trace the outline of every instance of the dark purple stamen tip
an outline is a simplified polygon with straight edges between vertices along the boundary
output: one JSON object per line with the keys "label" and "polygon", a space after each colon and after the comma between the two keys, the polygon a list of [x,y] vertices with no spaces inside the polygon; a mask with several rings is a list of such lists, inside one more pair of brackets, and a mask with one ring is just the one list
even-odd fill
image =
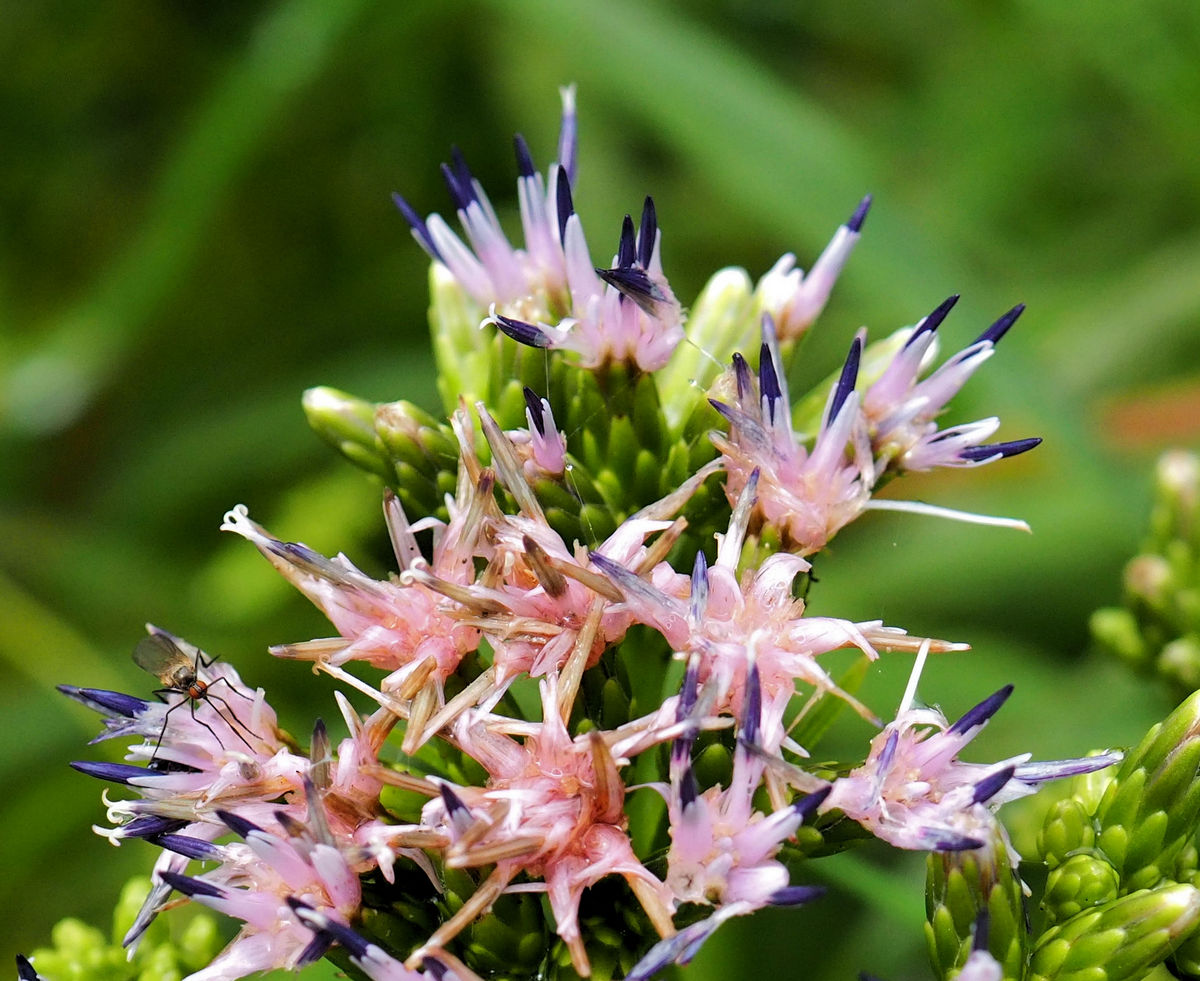
{"label": "dark purple stamen tip", "polygon": [[153,838],[157,836],[170,834],[183,828],[186,824],[184,820],[166,818],[156,815],[149,815],[136,818],[120,828],[121,836],[128,838]]}
{"label": "dark purple stamen tip", "polygon": [[458,145],[451,145],[451,157],[454,175],[467,203],[476,200],[473,176]]}
{"label": "dark purple stamen tip", "polygon": [[523,390],[525,402],[531,418],[536,429],[541,436],[545,436],[545,422],[541,399],[532,389],[527,386]]}
{"label": "dark purple stamen tip", "polygon": [[66,696],[97,711],[106,711],[129,718],[134,718],[148,707],[150,703],[142,699],[122,693],[107,690],[80,688],[68,685],[58,685],[57,689]]}
{"label": "dark purple stamen tip", "polygon": [[658,231],[655,205],[651,197],[647,196],[644,203],[637,243],[637,261],[644,269],[649,267]]}
{"label": "dark purple stamen tip", "polygon": [[699,662],[694,660],[688,663],[680,693],[676,716],[677,721],[681,721],[687,717],[696,704],[698,696],[699,678]]}
{"label": "dark purple stamen tip", "polygon": [[443,163],[440,167],[441,173],[456,210],[460,211],[466,209],[472,199],[469,183],[465,189],[461,184],[457,175],[450,165]]}
{"label": "dark purple stamen tip", "polygon": [[977,344],[983,341],[989,341],[994,345],[1006,334],[1025,309],[1025,304],[1019,303],[1002,316],[978,337],[974,343]]}
{"label": "dark purple stamen tip", "polygon": [[831,404],[828,418],[830,423],[837,417],[849,396],[854,390],[856,383],[863,346],[862,339],[856,335],[852,343],[836,387],[834,396]]}
{"label": "dark purple stamen tip", "polygon": [[708,591],[707,560],[703,552],[697,552],[694,562],[691,576],[690,611],[693,622],[698,623],[703,616],[707,605]]}
{"label": "dark purple stamen tip", "polygon": [[333,938],[324,932],[317,932],[297,956],[295,963],[297,969],[309,966],[323,958],[333,946]]}
{"label": "dark purple stamen tip", "polygon": [[898,746],[899,734],[897,730],[892,730],[889,735],[881,752],[878,760],[876,768],[878,772],[883,773],[889,769],[893,761]]}
{"label": "dark purple stamen tip", "polygon": [[513,141],[516,159],[519,173],[522,178],[532,177],[537,173],[528,145],[521,134],[516,134]]}
{"label": "dark purple stamen tip", "polygon": [[659,286],[653,282],[644,270],[635,265],[619,266],[608,270],[596,268],[595,272],[606,283],[612,286],[626,298],[630,299],[651,316],[655,316],[657,304],[663,302],[666,298]]}
{"label": "dark purple stamen tip", "polygon": [[732,357],[732,364],[736,380],[739,402],[744,402],[751,389],[753,374],[745,358],[739,353],[735,352]]}
{"label": "dark purple stamen tip", "polygon": [[626,214],[623,220],[616,260],[617,269],[625,269],[633,266],[637,256],[635,232],[631,215]]}
{"label": "dark purple stamen tip", "polygon": [[556,195],[557,213],[560,237],[560,244],[565,245],[566,228],[568,220],[574,213],[574,209],[569,177],[565,168],[560,167],[557,172]]}
{"label": "dark purple stamen tip", "polygon": [[1033,449],[1041,443],[1043,439],[1036,437],[1031,437],[1012,441],[980,445],[963,449],[958,455],[962,459],[977,462],[997,457],[1006,458],[1015,456]]}
{"label": "dark purple stamen tip", "polygon": [[204,861],[217,859],[220,855],[220,849],[212,843],[186,835],[164,834],[151,839],[154,843],[167,850],[184,856],[190,859]]}
{"label": "dark purple stamen tip", "polygon": [[503,316],[498,314],[494,320],[503,333],[520,343],[532,347],[545,349],[551,347],[552,341],[548,334],[535,325]]}
{"label": "dark purple stamen tip", "polygon": [[185,875],[166,871],[159,873],[162,881],[176,890],[190,897],[201,896],[223,898],[225,894],[223,890],[213,885]]}
{"label": "dark purple stamen tip", "polygon": [[846,223],[847,229],[852,232],[859,233],[871,206],[873,198],[871,194],[867,194],[863,198],[850,218]]}
{"label": "dark purple stamen tip", "polygon": [[743,717],[740,735],[741,740],[751,746],[757,745],[762,713],[762,698],[760,677],[757,664],[752,662],[749,667],[747,672],[745,697],[743,705]]}
{"label": "dark purple stamen tip", "polygon": [[1013,685],[1009,684],[1003,687],[970,709],[946,731],[950,734],[963,734],[982,724],[995,714],[1013,692]]}
{"label": "dark purple stamen tip", "polygon": [[945,836],[931,842],[930,846],[932,850],[941,851],[961,851],[972,850],[983,847],[984,841],[963,835],[956,835],[948,832]]}
{"label": "dark purple stamen tip", "polygon": [[779,907],[796,906],[810,902],[823,896],[828,890],[822,886],[789,886],[781,888],[772,893],[767,901],[770,905]]}
{"label": "dark purple stamen tip", "polygon": [[813,792],[800,799],[792,804],[793,811],[802,821],[806,821],[812,816],[831,793],[833,787],[829,786]]}
{"label": "dark purple stamen tip", "polygon": [[[679,782],[679,794],[681,806],[685,810],[698,799],[698,789],[693,768],[689,763],[683,769]],[[679,741],[690,747],[692,740],[687,739]]]}
{"label": "dark purple stamen tip", "polygon": [[393,202],[416,235],[419,243],[431,258],[444,263],[442,256],[434,243],[425,221],[407,201],[398,192],[393,192],[392,197]]}
{"label": "dark purple stamen tip", "polygon": [[448,967],[432,957],[426,956],[422,965],[429,973],[433,975],[435,981],[442,981],[449,972]]}
{"label": "dark purple stamen tip", "polygon": [[763,342],[760,351],[759,384],[761,396],[768,401],[768,410],[770,414],[770,421],[774,423],[777,408],[781,408],[782,391],[770,346]]}
{"label": "dark purple stamen tip", "polygon": [[734,409],[718,400],[710,398],[709,403],[722,417],[732,424],[737,425],[737,418],[739,414]]}
{"label": "dark purple stamen tip", "polygon": [[985,908],[980,910],[976,918],[975,927],[972,946],[974,950],[987,950],[988,946],[988,940],[990,929],[990,915],[988,910]]}
{"label": "dark purple stamen tip", "polygon": [[162,776],[166,773],[128,764],[91,761],[73,761],[68,765],[82,773],[104,780],[126,784],[135,779]]}
{"label": "dark purple stamen tip", "polygon": [[262,828],[250,821],[229,811],[223,810],[217,810],[215,815],[233,831],[243,838],[247,838],[251,832],[262,832]]}
{"label": "dark purple stamen tip", "polygon": [[923,319],[920,325],[912,334],[906,343],[905,347],[911,346],[918,338],[937,329],[960,298],[959,293],[950,296],[940,304]]}
{"label": "dark purple stamen tip", "polygon": [[454,816],[460,813],[465,814],[469,814],[467,807],[458,795],[447,784],[442,783],[439,788],[441,797],[449,815]]}
{"label": "dark purple stamen tip", "polygon": [[342,945],[353,957],[360,958],[365,955],[370,943],[352,929],[320,913],[304,902],[294,897],[287,897],[286,901],[304,925],[315,932],[321,934]]}
{"label": "dark purple stamen tip", "polygon": [[1011,765],[990,775],[982,780],[975,786],[973,798],[975,803],[984,803],[989,800],[1005,786],[1013,777],[1016,767]]}
{"label": "dark purple stamen tip", "polygon": [[27,958],[21,954],[16,954],[16,962],[20,981],[43,981]]}

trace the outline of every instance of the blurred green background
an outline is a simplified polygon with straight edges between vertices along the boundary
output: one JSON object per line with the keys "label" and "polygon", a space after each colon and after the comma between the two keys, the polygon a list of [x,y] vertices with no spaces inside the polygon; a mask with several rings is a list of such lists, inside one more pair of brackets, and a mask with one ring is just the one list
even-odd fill
{"label": "blurred green background", "polygon": [[[104,820],[98,784],[66,768],[67,759],[95,758],[96,719],[53,692],[57,682],[148,691],[128,655],[149,619],[233,661],[250,683],[267,686],[288,727],[304,735],[316,714],[334,715],[328,682],[265,655],[266,644],[324,635],[328,628],[246,544],[216,532],[224,510],[241,501],[276,532],[384,571],[390,564],[375,489],[306,430],[299,393],[315,383],[435,406],[425,322],[427,265],[388,198],[399,189],[422,211],[450,210],[436,167],[457,142],[504,214],[516,218],[510,136],[521,130],[543,168],[555,150],[559,84],[578,82],[581,162],[575,197],[598,262],[614,247],[621,217],[652,192],[664,231],[664,260],[676,293],[687,302],[716,267],[736,263],[758,277],[785,250],[806,266],[865,191],[876,196],[863,239],[806,352],[805,378],[828,374],[861,323],[878,336],[916,320],[952,291],[964,296],[941,333],[954,351],[1017,300],[1030,309],[954,407],[955,419],[1002,415],[1001,438],[1044,435],[1039,451],[1001,466],[907,482],[899,495],[1029,519],[1034,536],[894,515],[871,515],[846,532],[819,565],[812,612],[887,622],[974,644],[974,653],[932,665],[922,691],[953,715],[1011,679],[1018,691],[987,735],[981,756],[1030,750],[1044,757],[1129,741],[1170,706],[1166,692],[1088,654],[1087,613],[1118,596],[1120,567],[1143,533],[1152,459],[1162,447],[1200,443],[1200,8],[1191,0],[854,4],[786,0],[434,2],[86,3],[8,0],[0,5],[0,690],[6,742],[0,810],[0,955],[46,943],[52,922],[70,913],[102,924],[124,877],[150,864],[148,847],[109,848],[87,828]],[[694,965],[693,977],[740,977],[747,961],[778,976],[922,978],[920,864],[879,850],[814,869],[834,890],[820,905],[731,924]],[[886,715],[910,665],[900,658],[872,677],[872,703]]]}

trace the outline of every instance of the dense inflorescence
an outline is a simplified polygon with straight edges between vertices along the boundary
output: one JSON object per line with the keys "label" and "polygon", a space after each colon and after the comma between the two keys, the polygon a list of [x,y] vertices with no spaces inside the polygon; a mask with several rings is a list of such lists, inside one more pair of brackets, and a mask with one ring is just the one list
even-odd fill
{"label": "dense inflorescence", "polygon": [[[135,946],[174,892],[242,921],[237,938],[192,981],[223,981],[273,967],[297,968],[327,954],[375,981],[568,975],[645,978],[671,963],[685,963],[722,921],[766,907],[804,905],[822,891],[795,879],[799,862],[868,836],[943,856],[942,884],[984,871],[1010,906],[1022,903],[1013,851],[994,809],[1053,778],[1109,768],[1119,753],[1037,765],[1025,755],[987,765],[962,762],[958,755],[1006,699],[1004,688],[953,723],[915,698],[924,656],[967,645],[911,636],[895,626],[807,614],[812,556],[868,508],[882,484],[911,471],[984,465],[1032,449],[1037,439],[989,443],[998,419],[941,427],[937,417],[1019,317],[1018,305],[935,369],[938,330],[957,298],[873,346],[858,332],[843,366],[823,392],[792,400],[787,366],[860,236],[871,199],[865,198],[806,275],[787,255],[754,286],[740,269],[719,272],[687,314],[664,275],[663,236],[652,200],[623,222],[611,263],[595,267],[575,206],[575,96],[566,90],[558,157],[543,176],[518,137],[518,199],[525,244],[512,246],[487,195],[458,154],[443,169],[463,233],[395,198],[432,264],[432,327],[448,421],[401,402],[375,406],[325,388],[307,393],[304,406],[319,433],[386,484],[383,511],[398,570],[383,579],[271,533],[237,505],[221,527],[248,540],[331,621],[331,637],[288,640],[271,653],[311,664],[375,704],[366,718],[338,695],[347,735],[336,745],[320,722],[305,749],[280,730],[262,691],[248,688],[231,666],[154,627],[166,702],[71,686],[63,691],[106,716],[104,738],[132,739],[126,764],[75,764],[137,796],[109,802],[109,839],[142,838],[162,848],[151,889],[124,942]],[[946,975],[1001,976],[1019,915],[990,947],[974,916],[937,920],[931,943]],[[909,690],[887,724],[854,693],[866,663],[895,650],[917,655]],[[810,763],[819,736],[844,706],[882,728],[844,769]],[[837,678],[821,659],[837,649],[856,652],[858,664]],[[1179,899],[1193,922],[1200,909],[1190,894]]]}

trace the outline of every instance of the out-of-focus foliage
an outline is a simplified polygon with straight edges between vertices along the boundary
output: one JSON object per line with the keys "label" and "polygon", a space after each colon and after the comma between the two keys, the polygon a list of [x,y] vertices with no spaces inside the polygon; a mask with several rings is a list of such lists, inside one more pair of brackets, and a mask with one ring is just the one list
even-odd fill
{"label": "out-of-focus foliage", "polygon": [[[938,659],[922,684],[953,716],[1008,680],[1018,691],[979,752],[1063,755],[1131,741],[1166,707],[1161,691],[1084,652],[1089,611],[1117,598],[1121,565],[1144,533],[1152,456],[1169,441],[1197,444],[1200,420],[1200,7],[1188,0],[891,4],[533,0],[367,4],[361,0],[89,5],[46,0],[5,6],[0,45],[0,672],[6,734],[0,854],[4,957],[47,941],[50,924],[67,914],[106,924],[123,879],[152,860],[138,841],[112,852],[87,827],[101,818],[99,787],[67,769],[93,724],[53,693],[54,682],[148,690],[127,656],[148,618],[235,662],[301,732],[330,707],[327,687],[266,656],[266,644],[320,635],[325,627],[249,548],[215,531],[226,508],[244,500],[277,531],[380,572],[390,566],[374,487],[332,455],[305,426],[298,395],[314,383],[435,406],[425,324],[426,264],[387,197],[399,189],[422,211],[449,206],[435,167],[456,141],[502,211],[515,217],[510,136],[520,129],[542,163],[553,153],[560,83],[579,83],[581,165],[576,202],[594,243],[653,192],[672,286],[686,302],[715,267],[734,262],[758,275],[788,249],[806,266],[865,191],[876,195],[864,237],[806,351],[812,380],[827,373],[860,323],[880,334],[916,320],[952,291],[964,297],[942,332],[953,349],[1020,299],[1030,310],[953,410],[962,420],[998,410],[1007,436],[1044,435],[1044,447],[1004,466],[903,485],[904,496],[1029,519],[1034,537],[887,514],[860,523],[818,568],[812,612],[888,622],[974,644],[974,653]],[[922,977],[921,866],[874,850],[839,865],[856,871],[818,905],[735,924],[698,959],[691,976],[734,977],[747,944],[761,969],[800,972],[794,952],[821,943],[827,976]],[[909,661],[891,658],[861,693],[885,715],[898,696]]]}

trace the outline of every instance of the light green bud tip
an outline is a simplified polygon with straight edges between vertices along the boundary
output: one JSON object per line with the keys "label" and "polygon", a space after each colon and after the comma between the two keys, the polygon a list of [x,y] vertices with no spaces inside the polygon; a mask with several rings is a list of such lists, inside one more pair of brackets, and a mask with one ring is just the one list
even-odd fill
{"label": "light green bud tip", "polygon": [[1102,856],[1080,853],[1071,856],[1049,873],[1043,905],[1052,923],[1065,921],[1085,909],[1111,902],[1117,898],[1120,888],[1120,880],[1116,870]]}
{"label": "light green bud tip", "polygon": [[1044,933],[1033,952],[1029,975],[1032,981],[1123,981],[1139,978],[1169,955],[1179,940],[1194,928],[1200,916],[1200,891],[1189,885],[1175,884],[1142,891],[1082,912]]}
{"label": "light green bud tip", "polygon": [[387,456],[375,430],[375,405],[335,389],[323,386],[310,389],[304,393],[302,403],[309,424],[317,434],[357,466],[388,480],[391,469]]}

